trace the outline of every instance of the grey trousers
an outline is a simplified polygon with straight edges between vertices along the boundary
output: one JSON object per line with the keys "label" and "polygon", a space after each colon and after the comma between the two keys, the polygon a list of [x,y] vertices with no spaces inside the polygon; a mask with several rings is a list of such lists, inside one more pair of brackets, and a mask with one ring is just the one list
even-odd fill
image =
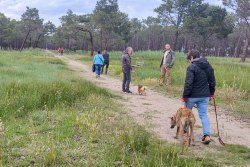
{"label": "grey trousers", "polygon": [[122,90],[125,91],[129,91],[131,79],[131,70],[127,70],[129,71],[123,71],[123,79]]}

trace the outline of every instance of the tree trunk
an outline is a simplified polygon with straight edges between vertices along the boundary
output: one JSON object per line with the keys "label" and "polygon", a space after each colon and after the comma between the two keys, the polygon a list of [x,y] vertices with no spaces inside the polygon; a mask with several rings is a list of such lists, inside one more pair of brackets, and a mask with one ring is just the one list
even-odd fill
{"label": "tree trunk", "polygon": [[0,48],[2,51],[2,42],[3,44],[2,40],[3,41],[1,37],[0,42]]}
{"label": "tree trunk", "polygon": [[94,54],[94,46],[93,35],[91,31],[83,28],[81,27],[77,27],[77,29],[84,32],[88,32],[90,37],[91,51],[91,56],[95,55]]}
{"label": "tree trunk", "polygon": [[68,42],[68,46],[67,46],[70,51],[70,36],[69,34],[67,41],[68,39],[67,44]]}
{"label": "tree trunk", "polygon": [[238,57],[239,55],[239,49],[241,42],[241,37],[239,37],[234,51],[234,57]]}
{"label": "tree trunk", "polygon": [[248,52],[249,41],[250,39],[248,36],[245,41],[245,43],[243,48],[243,52],[241,56],[241,62],[245,62]]}
{"label": "tree trunk", "polygon": [[150,46],[151,40],[150,35],[149,33],[148,40],[148,46],[147,50],[150,50]]}
{"label": "tree trunk", "polygon": [[43,34],[39,34],[37,41],[34,43],[33,47],[36,48],[37,48],[39,41],[42,35]]}
{"label": "tree trunk", "polygon": [[32,44],[32,38],[30,36],[29,41],[28,49],[31,48]]}
{"label": "tree trunk", "polygon": [[101,41],[100,45],[100,49],[102,52],[103,46],[102,44],[103,40],[103,32],[101,28],[100,35],[100,43]]}
{"label": "tree trunk", "polygon": [[20,48],[20,53],[22,51],[28,37],[31,31],[29,29],[28,33],[27,33],[25,38]]}
{"label": "tree trunk", "polygon": [[179,31],[177,30],[175,33],[173,45],[172,49],[175,51],[177,47],[177,44],[179,35]]}

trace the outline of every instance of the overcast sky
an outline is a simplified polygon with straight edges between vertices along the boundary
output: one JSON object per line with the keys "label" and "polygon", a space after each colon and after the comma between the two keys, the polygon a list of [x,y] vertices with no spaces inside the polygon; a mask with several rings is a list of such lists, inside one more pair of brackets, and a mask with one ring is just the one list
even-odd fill
{"label": "overcast sky", "polygon": [[[84,14],[91,13],[93,10],[97,1],[98,0],[0,0],[0,12],[5,14],[8,17],[19,20],[22,13],[24,13],[26,9],[26,5],[32,8],[37,8],[39,11],[40,17],[46,21],[50,20],[51,21],[58,26],[60,22],[59,18],[63,15],[65,15],[68,9],[70,9],[76,14]],[[161,4],[162,0],[118,0],[120,11],[127,13],[130,18],[135,18],[144,19],[150,16],[156,16],[153,10]],[[217,5],[222,5],[222,0],[204,0],[207,2]]]}

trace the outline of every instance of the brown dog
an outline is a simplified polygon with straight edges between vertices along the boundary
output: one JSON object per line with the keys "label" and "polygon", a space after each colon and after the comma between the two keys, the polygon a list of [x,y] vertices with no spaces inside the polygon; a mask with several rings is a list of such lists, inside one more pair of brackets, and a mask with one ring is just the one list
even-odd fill
{"label": "brown dog", "polygon": [[193,113],[192,110],[191,110],[187,108],[180,108],[179,110],[178,108],[176,115],[175,114],[172,118],[171,116],[171,128],[173,128],[176,126],[177,126],[177,130],[175,138],[179,139],[179,135],[182,137],[183,141],[183,145],[188,146],[190,146],[192,140],[192,145],[194,145],[194,133],[193,135],[195,121],[196,121]]}
{"label": "brown dog", "polygon": [[138,93],[139,95],[143,95],[146,96],[146,87],[143,86],[139,84],[138,87]]}

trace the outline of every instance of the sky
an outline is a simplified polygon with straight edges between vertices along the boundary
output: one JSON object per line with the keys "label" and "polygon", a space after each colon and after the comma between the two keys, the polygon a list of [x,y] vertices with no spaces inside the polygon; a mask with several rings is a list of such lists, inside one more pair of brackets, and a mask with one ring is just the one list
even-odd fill
{"label": "sky", "polygon": [[[21,16],[25,11],[27,5],[31,8],[37,8],[39,11],[40,18],[44,18],[45,22],[49,20],[53,22],[56,26],[60,26],[60,17],[66,14],[69,8],[76,14],[87,14],[92,12],[96,4],[97,0],[0,0],[0,13],[4,13],[8,18],[19,20]],[[143,19],[147,18],[149,16],[158,16],[153,10],[161,4],[162,0],[118,0],[120,10],[125,13],[127,13],[130,18],[134,18]],[[222,5],[222,0],[204,0],[214,5]]]}

